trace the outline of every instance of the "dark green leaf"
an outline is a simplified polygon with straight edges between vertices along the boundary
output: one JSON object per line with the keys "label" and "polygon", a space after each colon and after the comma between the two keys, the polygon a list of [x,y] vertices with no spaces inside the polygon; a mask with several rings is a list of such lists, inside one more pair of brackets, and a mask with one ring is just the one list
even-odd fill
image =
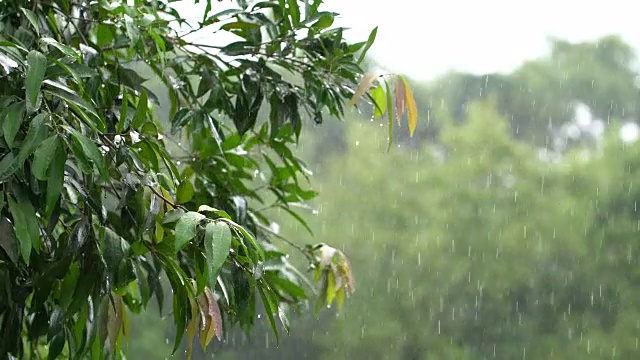
{"label": "dark green leaf", "polygon": [[64,169],[67,158],[67,154],[66,149],[62,146],[58,146],[55,151],[55,155],[53,157],[49,166],[47,183],[46,202],[46,214],[50,214],[52,213],[59,198],[63,186],[64,174]]}
{"label": "dark green leaf", "polygon": [[44,146],[43,140],[47,137],[48,129],[46,123],[49,119],[49,113],[40,113],[33,118],[30,124],[27,134],[18,154],[18,159],[21,163],[33,153],[39,145]]}
{"label": "dark green leaf", "polygon": [[77,141],[81,148],[85,157],[89,159],[97,169],[102,176],[105,181],[108,180],[109,176],[107,171],[107,167],[105,159],[99,149],[93,141],[78,131],[65,125],[65,128],[74,138]]}
{"label": "dark green leaf", "polygon": [[4,111],[0,115],[0,121],[2,121],[2,130],[4,134],[4,138],[7,144],[11,148],[13,148],[15,138],[25,117],[25,103],[21,101],[12,104]]}
{"label": "dark green leaf", "polygon": [[41,86],[43,81],[47,65],[47,59],[42,53],[33,50],[28,53],[27,60],[28,68],[25,81],[26,93],[26,97],[33,109],[37,108],[37,101],[40,91]]}
{"label": "dark green leaf", "polygon": [[9,208],[12,215],[15,234],[18,241],[21,255],[26,264],[28,265],[32,247],[37,249],[40,242],[39,227],[35,212],[32,205],[27,199],[16,202],[13,198],[9,196],[8,199]]}
{"label": "dark green leaf", "polygon": [[20,163],[17,158],[13,153],[7,153],[0,161],[0,183],[4,182],[16,172],[20,166]]}
{"label": "dark green leaf", "polygon": [[[270,298],[267,295],[263,286],[258,284],[258,288],[266,314],[276,338],[276,342],[279,343],[279,334],[274,317],[274,314],[277,308],[277,305],[272,303]],[[267,289],[266,291],[271,291]]]}
{"label": "dark green leaf", "polygon": [[61,142],[58,136],[55,135],[50,137],[43,141],[35,152],[33,160],[31,169],[32,173],[37,179],[42,180],[47,180],[47,172],[58,147]]}

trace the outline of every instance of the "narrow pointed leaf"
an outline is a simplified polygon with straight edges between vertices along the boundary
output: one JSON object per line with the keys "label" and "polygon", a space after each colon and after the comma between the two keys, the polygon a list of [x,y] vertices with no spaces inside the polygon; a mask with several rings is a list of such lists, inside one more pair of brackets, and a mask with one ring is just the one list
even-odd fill
{"label": "narrow pointed leaf", "polygon": [[37,100],[44,77],[47,65],[47,59],[42,53],[33,50],[27,55],[28,70],[26,76],[26,97],[30,104],[34,109],[37,105]]}
{"label": "narrow pointed leaf", "polygon": [[393,142],[393,123],[392,100],[392,94],[391,90],[389,86],[389,82],[385,81],[386,92],[386,96],[388,107],[387,115],[388,119],[388,141],[387,152],[391,151],[391,147]]}
{"label": "narrow pointed leaf", "polygon": [[376,26],[371,32],[366,43],[364,48],[358,59],[358,63],[361,63],[364,59],[368,51],[373,44],[375,40],[377,33],[378,27]]}
{"label": "narrow pointed leaf", "polygon": [[21,101],[11,104],[3,113],[4,116],[0,119],[2,122],[2,130],[4,134],[4,138],[7,144],[11,148],[13,148],[15,138],[25,117],[25,103]]}
{"label": "narrow pointed leaf", "polygon": [[405,94],[406,90],[404,81],[400,77],[396,76],[394,79],[394,99],[397,124],[401,124],[401,120],[404,114],[406,98]]}
{"label": "narrow pointed leaf", "polygon": [[374,110],[373,117],[378,118],[382,116],[387,110],[387,97],[383,88],[381,84],[376,87],[372,89],[370,93],[372,98],[374,102]]}
{"label": "narrow pointed leaf", "polygon": [[375,72],[368,72],[363,76],[358,85],[355,92],[348,105],[349,107],[354,106],[357,102],[365,93],[371,86],[373,82],[378,76]]}
{"label": "narrow pointed leaf", "polygon": [[60,144],[60,139],[56,136],[51,136],[42,142],[38,148],[35,152],[31,169],[32,173],[37,179],[42,180],[47,180],[47,171],[55,154],[57,149]]}
{"label": "narrow pointed leaf", "polygon": [[46,199],[46,214],[48,215],[52,213],[60,195],[63,185],[65,163],[67,159],[67,153],[63,146],[58,146],[49,166],[48,173]]}
{"label": "narrow pointed leaf", "polygon": [[405,88],[405,100],[407,108],[408,118],[408,125],[411,138],[414,133],[417,126],[417,119],[418,115],[417,110],[417,106],[414,98],[413,93],[406,79],[403,76],[402,80]]}
{"label": "narrow pointed leaf", "polygon": [[37,115],[33,118],[31,122],[26,136],[24,141],[21,146],[18,156],[19,161],[22,162],[34,152],[38,146],[43,144],[43,141],[47,134],[47,128],[46,123],[49,118],[49,113],[42,113]]}

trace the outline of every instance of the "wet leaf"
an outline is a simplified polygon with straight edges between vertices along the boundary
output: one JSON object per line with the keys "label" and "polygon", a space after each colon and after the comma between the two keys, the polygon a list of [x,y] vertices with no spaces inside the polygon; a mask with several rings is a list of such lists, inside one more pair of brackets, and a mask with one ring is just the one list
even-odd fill
{"label": "wet leaf", "polygon": [[0,116],[0,120],[2,123],[2,130],[4,134],[4,138],[7,144],[11,148],[13,148],[15,138],[25,117],[25,103],[21,101],[11,104]]}
{"label": "wet leaf", "polygon": [[229,254],[231,243],[231,232],[228,225],[222,222],[213,222],[207,224],[205,230],[205,253],[208,266],[208,283],[210,287],[215,288],[216,281],[218,274]]}
{"label": "wet leaf", "polygon": [[358,101],[366,92],[371,86],[375,80],[378,76],[378,74],[374,72],[368,72],[363,76],[358,85],[355,92],[348,105],[350,107],[355,105]]}
{"label": "wet leaf", "polygon": [[374,118],[378,118],[382,116],[386,112],[387,108],[387,97],[385,92],[381,84],[371,90],[370,94],[374,102],[374,112],[373,114]]}
{"label": "wet leaf", "polygon": [[14,231],[19,244],[20,253],[23,260],[28,265],[32,248],[37,248],[40,241],[39,227],[35,211],[29,200],[23,199],[17,202],[10,196],[8,196],[9,209],[11,213],[13,220]]}
{"label": "wet leaf", "polygon": [[44,146],[43,141],[47,134],[48,130],[46,123],[49,119],[49,113],[42,113],[35,116],[31,122],[27,134],[18,154],[18,159],[21,163],[35,151],[38,146]]}
{"label": "wet leaf", "polygon": [[403,76],[402,79],[405,89],[405,100],[407,108],[408,118],[408,125],[410,133],[410,136],[413,136],[417,125],[417,118],[418,116],[416,103],[411,89],[406,79]]}
{"label": "wet leaf", "polygon": [[405,83],[401,77],[397,76],[394,79],[394,99],[397,124],[401,124],[401,120],[404,114],[405,108],[406,98],[406,94]]}
{"label": "wet leaf", "polygon": [[205,216],[199,213],[190,211],[181,216],[177,223],[175,227],[175,237],[174,250],[177,251],[181,250],[184,246],[196,236],[196,228],[198,224]]}
{"label": "wet leaf", "polygon": [[177,190],[177,196],[176,194],[177,203],[182,204],[189,202],[192,198],[194,194],[194,188],[190,181],[186,180],[185,180],[183,181],[182,181]]}
{"label": "wet leaf", "polygon": [[376,26],[371,32],[369,36],[368,37],[367,41],[363,50],[359,57],[357,62],[360,63],[363,61],[368,51],[373,44],[375,40],[377,33],[378,27]]}
{"label": "wet leaf", "polygon": [[32,108],[37,108],[37,101],[46,70],[47,60],[43,54],[37,51],[32,50],[27,57],[28,70],[26,76],[25,84],[26,90],[26,97]]}

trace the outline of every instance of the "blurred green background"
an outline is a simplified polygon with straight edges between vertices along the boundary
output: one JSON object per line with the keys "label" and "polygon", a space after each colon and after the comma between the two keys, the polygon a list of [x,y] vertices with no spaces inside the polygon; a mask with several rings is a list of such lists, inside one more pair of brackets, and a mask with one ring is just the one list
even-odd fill
{"label": "blurred green background", "polygon": [[[212,344],[206,354],[198,348],[193,358],[197,359],[640,359],[640,148],[637,123],[640,118],[640,90],[634,50],[617,37],[611,36],[583,44],[552,40],[549,56],[525,62],[512,73],[478,75],[452,72],[426,83],[412,82],[420,115],[415,137],[409,138],[405,123],[395,128],[392,151],[386,154],[387,130],[385,120],[370,120],[370,105],[344,122],[328,121],[317,127],[308,122],[297,151],[314,171],[312,185],[321,193],[304,216],[316,234],[312,237],[285,214],[278,215],[281,233],[300,244],[324,241],[340,247],[350,259],[356,279],[356,291],[339,314],[336,309],[326,309],[316,320],[311,313],[292,320],[291,334],[277,344],[268,325],[260,321],[249,338],[236,329],[228,332],[226,342]],[[170,352],[171,319],[160,321],[154,308],[148,314],[132,318],[131,359],[165,359]]]}

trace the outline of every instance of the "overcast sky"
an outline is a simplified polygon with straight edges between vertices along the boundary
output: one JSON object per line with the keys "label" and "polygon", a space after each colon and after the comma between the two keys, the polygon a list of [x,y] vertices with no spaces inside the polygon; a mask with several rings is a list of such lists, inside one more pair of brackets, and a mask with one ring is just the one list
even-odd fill
{"label": "overcast sky", "polygon": [[[538,0],[532,1],[498,0],[325,0],[324,10],[339,12],[341,16],[335,24],[350,28],[348,35],[354,41],[365,40],[373,27],[379,26],[377,39],[370,53],[381,65],[395,72],[404,73],[418,80],[426,80],[453,69],[479,73],[498,71],[510,71],[527,59],[543,56],[548,50],[546,39],[551,36],[573,41],[592,40],[604,35],[619,34],[636,49],[640,49],[640,29],[636,7],[631,0],[586,1],[574,0]],[[186,15],[201,15],[200,7],[193,5],[193,1],[184,1],[177,8]],[[215,13],[215,6],[222,6],[217,1],[213,1]]]}

